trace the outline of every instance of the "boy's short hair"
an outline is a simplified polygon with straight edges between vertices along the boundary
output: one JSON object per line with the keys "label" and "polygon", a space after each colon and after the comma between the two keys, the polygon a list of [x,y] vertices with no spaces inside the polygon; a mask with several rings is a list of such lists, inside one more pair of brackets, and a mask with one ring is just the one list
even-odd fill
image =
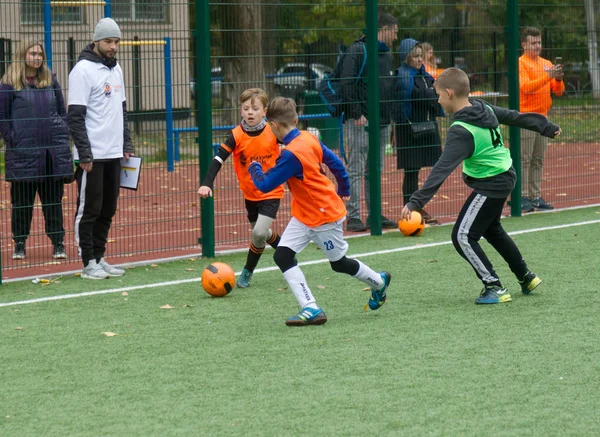
{"label": "boy's short hair", "polygon": [[289,127],[293,126],[297,117],[296,104],[294,100],[290,98],[280,97],[275,97],[270,103],[267,109],[266,117],[268,121],[273,121],[285,127]]}
{"label": "boy's short hair", "polygon": [[239,103],[242,104],[250,99],[251,102],[257,99],[261,102],[264,108],[268,107],[269,99],[268,94],[263,90],[259,88],[251,88],[246,90],[240,95],[239,99]]}
{"label": "boy's short hair", "polygon": [[541,36],[541,32],[538,28],[534,27],[526,27],[522,30],[520,38],[521,43],[526,42],[528,36],[536,37]]}
{"label": "boy's short hair", "polygon": [[444,70],[434,82],[434,87],[438,89],[452,89],[457,97],[468,97],[470,90],[470,82],[468,76],[463,70],[453,67]]}
{"label": "boy's short hair", "polygon": [[398,21],[395,17],[390,14],[386,13],[385,13],[378,15],[378,28],[381,29],[386,26],[389,28],[394,27],[392,26],[398,25]]}

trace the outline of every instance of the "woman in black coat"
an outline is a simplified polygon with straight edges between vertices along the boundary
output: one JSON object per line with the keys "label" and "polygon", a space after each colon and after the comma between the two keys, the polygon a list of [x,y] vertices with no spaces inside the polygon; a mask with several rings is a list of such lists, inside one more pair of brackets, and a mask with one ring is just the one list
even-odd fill
{"label": "woman in black coat", "polygon": [[[412,39],[401,40],[399,52],[402,62],[396,73],[394,118],[395,124],[395,145],[397,152],[397,169],[404,169],[404,180],[402,185],[404,205],[408,202],[412,194],[418,190],[418,181],[420,168],[433,166],[441,155],[441,142],[436,117],[444,114],[437,101],[437,96],[433,86],[434,78],[425,71],[423,60],[423,50],[416,40]],[[438,221],[425,211],[421,211],[426,223],[434,224]]]}
{"label": "woman in black coat", "polygon": [[65,182],[73,181],[73,163],[66,120],[66,108],[60,85],[47,66],[43,45],[37,40],[22,41],[17,49],[14,60],[0,82],[0,132],[6,146],[6,180],[11,182],[12,222],[11,228],[15,244],[13,259],[24,259],[26,255],[26,241],[30,232],[35,196],[39,193],[46,224],[46,233],[54,245],[53,258],[65,258],[62,200]]}

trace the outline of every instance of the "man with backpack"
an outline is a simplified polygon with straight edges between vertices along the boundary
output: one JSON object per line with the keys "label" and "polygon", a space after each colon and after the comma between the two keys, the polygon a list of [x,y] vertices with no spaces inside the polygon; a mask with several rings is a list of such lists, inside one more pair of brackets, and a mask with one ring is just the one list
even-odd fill
{"label": "man with backpack", "polygon": [[[368,211],[370,208],[368,151],[369,145],[367,101],[366,64],[366,39],[364,35],[351,45],[340,61],[339,70],[339,87],[344,115],[344,135],[347,140],[348,159],[347,166],[350,181],[351,193],[350,199],[347,203],[347,218],[346,230],[353,232],[363,232],[370,228],[370,216],[366,220],[366,225],[362,222],[360,214],[362,183],[364,179],[365,200]],[[383,168],[386,146],[389,141],[390,135],[394,70],[392,64],[391,47],[397,38],[398,24],[396,18],[389,14],[381,14],[378,19],[378,24],[380,91],[380,140],[381,162]],[[397,222],[382,216],[382,228],[396,228]]]}

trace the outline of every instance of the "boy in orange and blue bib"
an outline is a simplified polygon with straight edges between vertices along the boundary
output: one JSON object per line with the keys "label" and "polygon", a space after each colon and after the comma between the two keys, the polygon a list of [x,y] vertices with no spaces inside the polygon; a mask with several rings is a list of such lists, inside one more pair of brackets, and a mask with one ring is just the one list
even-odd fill
{"label": "boy in orange and blue bib", "polygon": [[[297,129],[298,119],[295,102],[288,98],[278,97],[271,102],[267,110],[267,119],[275,136],[285,145],[274,167],[264,173],[261,163],[253,161],[248,169],[255,185],[261,192],[268,192],[286,181],[292,196],[292,217],[283,234],[274,255],[275,260],[301,308],[298,314],[286,319],[286,326],[322,325],[328,320],[316,301],[296,260],[296,254],[302,251],[312,241],[322,249],[334,271],[348,274],[369,285],[373,289],[367,306],[373,310],[380,308],[387,299],[386,292],[391,280],[391,274],[387,272],[378,273],[360,261],[345,257],[349,246],[344,239],[342,224],[346,218],[345,202],[350,194],[348,175],[340,159],[311,133]],[[323,172],[322,163],[330,169],[337,181],[337,192],[334,184]]]}
{"label": "boy in orange and blue bib", "polygon": [[233,129],[228,137],[220,147],[207,172],[198,193],[203,199],[212,195],[212,187],[217,174],[220,170],[224,161],[233,154],[234,166],[241,190],[244,196],[248,219],[252,227],[252,238],[245,265],[235,285],[239,288],[249,287],[252,276],[267,243],[276,248],[280,239],[279,235],[271,227],[279,208],[281,199],[284,195],[284,190],[280,183],[267,192],[261,192],[254,185],[248,171],[248,162],[259,161],[268,169],[274,166],[279,153],[279,145],[275,136],[265,119],[268,96],[262,89],[252,88],[243,92],[240,97],[242,123]]}

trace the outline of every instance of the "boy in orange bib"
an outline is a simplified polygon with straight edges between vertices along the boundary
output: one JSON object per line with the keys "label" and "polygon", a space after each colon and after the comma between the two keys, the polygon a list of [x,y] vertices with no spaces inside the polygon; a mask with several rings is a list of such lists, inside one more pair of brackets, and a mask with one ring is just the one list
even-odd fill
{"label": "boy in orange bib", "polygon": [[[322,249],[334,271],[348,274],[369,285],[373,289],[367,306],[373,310],[380,308],[387,299],[386,292],[391,280],[391,274],[387,272],[378,273],[358,260],[347,258],[348,243],[344,240],[342,224],[346,217],[345,201],[349,198],[350,190],[348,175],[341,160],[311,133],[297,129],[298,119],[295,102],[290,98],[277,97],[268,105],[267,119],[275,135],[285,146],[274,167],[264,173],[261,163],[253,160],[248,169],[255,185],[261,192],[268,192],[286,181],[292,196],[292,217],[283,234],[274,255],[274,259],[301,307],[299,313],[285,320],[287,326],[322,325],[328,320],[316,301],[296,260],[296,254],[300,252],[312,241]],[[336,178],[338,189],[325,174],[322,168],[324,163]]]}
{"label": "boy in orange bib", "polygon": [[252,88],[243,92],[240,97],[242,123],[232,130],[225,142],[220,146],[217,154],[213,160],[198,192],[203,199],[212,195],[212,190],[215,177],[220,170],[224,161],[233,154],[234,166],[241,190],[244,196],[248,219],[252,227],[252,238],[245,266],[237,280],[236,284],[237,288],[245,288],[249,286],[254,271],[267,243],[276,248],[280,239],[279,235],[271,227],[279,208],[281,199],[284,195],[284,190],[281,184],[264,193],[256,188],[248,172],[248,162],[259,161],[268,169],[273,167],[279,154],[279,144],[269,125],[265,121],[266,109],[268,102],[268,96],[262,89]]}

